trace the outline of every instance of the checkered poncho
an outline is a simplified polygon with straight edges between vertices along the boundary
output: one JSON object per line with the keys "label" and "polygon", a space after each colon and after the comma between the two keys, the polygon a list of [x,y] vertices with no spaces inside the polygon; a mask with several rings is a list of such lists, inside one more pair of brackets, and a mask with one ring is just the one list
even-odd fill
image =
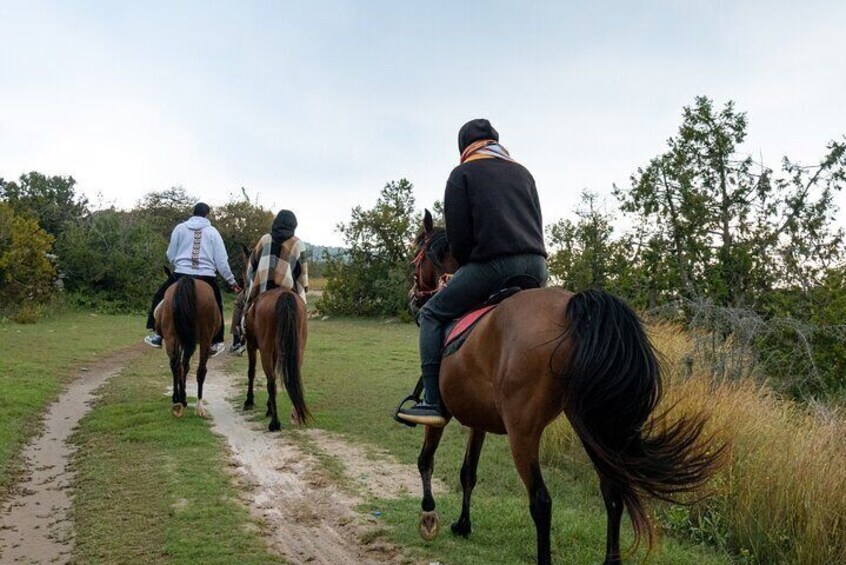
{"label": "checkered poncho", "polygon": [[282,287],[296,291],[305,303],[308,286],[308,269],[306,257],[306,249],[304,243],[294,235],[277,246],[279,250],[278,256],[273,253],[273,241],[270,234],[266,234],[259,241],[250,256],[247,272],[247,295],[245,313],[260,294],[272,288]]}

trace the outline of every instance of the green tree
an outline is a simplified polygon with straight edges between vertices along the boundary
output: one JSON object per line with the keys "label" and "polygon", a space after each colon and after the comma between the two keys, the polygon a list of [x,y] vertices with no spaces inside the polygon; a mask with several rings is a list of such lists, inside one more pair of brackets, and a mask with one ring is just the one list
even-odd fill
{"label": "green tree", "polygon": [[53,282],[56,275],[55,268],[50,258],[53,241],[53,237],[40,227],[36,220],[16,214],[10,205],[0,202],[0,309],[6,312],[15,312],[23,306],[42,303],[48,299],[53,290]]}
{"label": "green tree", "polygon": [[169,241],[172,232],[175,227],[189,218],[198,199],[189,193],[181,186],[175,186],[166,190],[149,192],[139,201],[132,212],[137,218],[142,220],[157,233]]}
{"label": "green tree", "polygon": [[88,202],[84,195],[77,194],[75,189],[76,181],[70,176],[48,176],[38,172],[21,175],[18,182],[0,180],[0,200],[6,201],[17,213],[33,217],[43,229],[54,237],[58,237],[68,224],[81,220],[88,212]]}
{"label": "green tree", "polygon": [[243,284],[242,279],[245,273],[246,261],[242,250],[242,246],[252,249],[264,234],[269,233],[275,216],[273,212],[250,200],[245,189],[241,188],[241,197],[234,197],[226,204],[212,208],[210,216],[214,226],[218,229],[224,242],[228,254],[230,266],[237,279]]}
{"label": "green tree", "polygon": [[108,310],[121,311],[142,311],[148,307],[148,303],[156,287],[163,279],[162,267],[165,263],[167,240],[142,218],[133,213],[109,209],[93,213],[85,221],[69,226],[57,242],[57,249],[66,278],[66,287],[82,304]]}
{"label": "green tree", "polygon": [[630,189],[614,188],[624,211],[635,217],[644,241],[659,242],[665,245],[663,256],[656,259],[667,268],[667,283],[662,299],[707,297],[718,304],[730,306],[757,306],[769,290],[784,284],[801,284],[809,287],[819,282],[826,266],[834,264],[841,256],[842,231],[830,222],[834,213],[833,193],[841,188],[846,164],[844,143],[832,142],[827,146],[828,154],[816,165],[809,168],[784,158],[780,175],[738,151],[746,137],[747,123],[745,114],[736,110],[731,101],[718,111],[710,99],[698,96],[693,106],[684,108],[682,124],[677,135],[668,141],[668,150],[632,176]]}
{"label": "green tree", "polygon": [[386,315],[408,316],[407,293],[410,283],[410,244],[417,230],[419,217],[415,212],[415,200],[413,194],[413,185],[405,179],[388,182],[382,190],[375,206],[369,210],[358,206],[353,209],[350,222],[339,224],[338,229],[343,236],[348,250],[344,256],[327,256],[324,271],[326,282],[323,296],[317,308],[326,313],[363,316]]}

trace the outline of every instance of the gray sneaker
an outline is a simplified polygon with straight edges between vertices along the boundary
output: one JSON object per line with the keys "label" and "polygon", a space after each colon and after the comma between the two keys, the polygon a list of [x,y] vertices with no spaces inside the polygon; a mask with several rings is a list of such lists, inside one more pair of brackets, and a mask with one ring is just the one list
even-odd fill
{"label": "gray sneaker", "polygon": [[224,342],[219,342],[212,345],[210,349],[210,357],[215,357],[221,353],[226,349]]}
{"label": "gray sneaker", "polygon": [[235,341],[232,345],[229,350],[229,354],[233,356],[241,356],[246,349],[246,344],[243,342],[239,342]]}
{"label": "gray sneaker", "polygon": [[144,337],[144,342],[152,347],[157,348],[162,348],[162,337],[155,333],[153,333],[148,335]]}

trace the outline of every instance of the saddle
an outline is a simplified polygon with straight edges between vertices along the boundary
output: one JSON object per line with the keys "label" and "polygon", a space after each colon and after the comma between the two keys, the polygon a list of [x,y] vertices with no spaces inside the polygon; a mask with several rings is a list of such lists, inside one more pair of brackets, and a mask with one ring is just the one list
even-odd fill
{"label": "saddle", "polygon": [[443,358],[451,355],[458,351],[481,320],[502,302],[522,290],[540,288],[540,281],[529,275],[517,275],[506,280],[500,289],[495,292],[480,306],[467,313],[452,323],[447,329],[444,345]]}
{"label": "saddle", "polygon": [[[541,284],[539,280],[529,275],[519,275],[506,279],[499,289],[490,296],[484,303],[453,322],[447,329],[447,336],[445,340],[442,358],[457,352],[484,316],[493,310],[502,302],[522,290],[540,288]],[[406,421],[396,416],[406,402],[420,402],[423,391],[423,381],[421,376],[411,394],[403,399],[395,411],[394,419],[398,422],[410,427],[414,427],[418,424]]]}

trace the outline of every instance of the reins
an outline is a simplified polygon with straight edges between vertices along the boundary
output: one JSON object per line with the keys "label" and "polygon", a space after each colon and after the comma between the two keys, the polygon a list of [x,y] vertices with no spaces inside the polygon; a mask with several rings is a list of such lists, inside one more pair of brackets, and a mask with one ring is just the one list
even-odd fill
{"label": "reins", "polygon": [[[414,299],[417,304],[421,304],[430,298],[439,291],[452,275],[445,273],[445,269],[437,249],[442,242],[446,245],[446,232],[436,232],[423,241],[420,249],[412,262],[415,268],[415,279],[412,294]],[[424,259],[428,259],[440,274],[435,287],[431,287],[424,285],[422,278],[422,272]]]}

